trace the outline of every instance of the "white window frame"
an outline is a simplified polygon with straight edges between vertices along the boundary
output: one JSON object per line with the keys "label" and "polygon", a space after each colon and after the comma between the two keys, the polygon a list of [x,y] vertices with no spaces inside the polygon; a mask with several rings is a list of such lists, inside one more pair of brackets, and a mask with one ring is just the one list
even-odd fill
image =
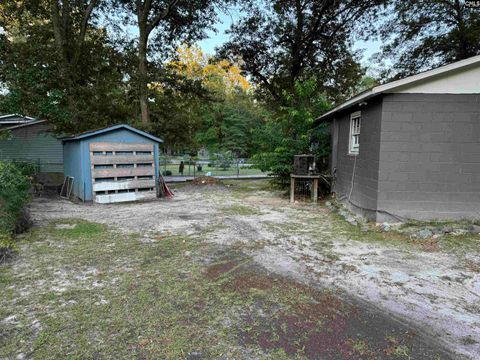
{"label": "white window frame", "polygon": [[360,144],[359,140],[360,138],[361,124],[361,113],[362,112],[358,111],[353,113],[350,116],[350,120],[349,143],[349,155],[358,155],[359,153],[359,148]]}

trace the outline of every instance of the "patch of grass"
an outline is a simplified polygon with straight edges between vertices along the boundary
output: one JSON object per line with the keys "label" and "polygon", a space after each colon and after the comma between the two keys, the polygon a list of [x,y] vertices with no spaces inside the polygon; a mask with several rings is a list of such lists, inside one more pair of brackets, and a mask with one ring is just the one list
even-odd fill
{"label": "patch of grass", "polygon": [[281,197],[282,193],[274,189],[271,184],[269,180],[265,179],[261,179],[257,180],[223,180],[224,185],[228,188],[233,198],[241,199],[256,193],[262,193],[262,194],[270,197],[273,196],[277,196]]}
{"label": "patch of grass", "polygon": [[364,340],[348,340],[347,343],[351,348],[351,352],[355,355],[361,357],[370,357],[374,358],[375,354],[371,349],[368,343]]}
{"label": "patch of grass", "polygon": [[261,215],[262,213],[259,209],[255,208],[255,207],[237,204],[235,204],[228,207],[225,207],[221,209],[221,213],[225,215],[240,216],[246,216]]}
{"label": "patch of grass", "polygon": [[49,231],[49,235],[54,236],[52,237],[63,239],[63,238],[78,239],[88,237],[93,237],[100,236],[104,235],[107,231],[107,227],[105,225],[86,221],[79,219],[66,219],[62,220],[57,220],[51,223],[47,229]]}
{"label": "patch of grass", "polygon": [[393,355],[399,357],[403,359],[411,359],[410,352],[409,348],[407,346],[403,345],[400,345],[396,347],[393,353]]}
{"label": "patch of grass", "polygon": [[405,222],[401,227],[417,227],[421,228],[430,227],[440,227],[444,226],[461,227],[467,227],[473,224],[480,224],[480,221],[475,221],[466,219],[454,220],[446,220],[434,219],[429,221],[425,221],[415,220],[410,219]]}
{"label": "patch of grass", "polygon": [[[67,224],[77,224],[73,229],[57,229],[57,224],[66,224],[63,220],[31,232],[22,252],[22,259],[19,267],[7,266],[1,268],[2,289],[15,285],[3,293],[0,302],[0,320],[13,315],[18,318],[19,324],[13,323],[0,325],[0,333],[8,335],[1,337],[0,358],[14,358],[20,353],[36,358],[66,357],[73,358],[124,358],[139,357],[171,359],[187,358],[195,353],[207,358],[216,358],[226,354],[231,358],[240,358],[236,342],[232,343],[221,319],[229,314],[233,301],[216,290],[217,285],[204,276],[204,264],[184,257],[187,251],[197,256],[207,250],[195,238],[173,236],[159,237],[155,243],[143,244],[137,238],[109,231],[102,225],[72,220]],[[37,328],[33,325],[36,320],[41,325]]]}
{"label": "patch of grass", "polygon": [[347,237],[349,239],[360,241],[378,242],[394,244],[400,245],[411,244],[412,242],[410,238],[404,235],[394,231],[384,232],[377,228],[370,227],[368,231],[362,231],[361,227],[352,225],[345,221],[343,217],[336,213],[330,215],[334,231],[336,234]]}
{"label": "patch of grass", "polygon": [[441,248],[446,251],[456,253],[461,253],[480,252],[480,234],[471,234],[467,233],[459,235],[448,234],[443,236],[438,239],[440,244]]}

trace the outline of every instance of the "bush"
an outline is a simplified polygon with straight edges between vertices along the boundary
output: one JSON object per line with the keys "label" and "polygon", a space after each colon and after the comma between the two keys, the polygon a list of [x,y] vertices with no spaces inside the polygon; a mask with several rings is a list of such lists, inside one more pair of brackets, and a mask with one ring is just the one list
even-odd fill
{"label": "bush", "polygon": [[28,217],[25,211],[25,206],[29,199],[32,181],[32,177],[36,169],[35,165],[24,163],[0,162],[0,261],[14,251],[14,244],[12,238],[12,234],[25,230],[28,226]]}
{"label": "bush", "polygon": [[172,176],[172,171],[168,170],[166,170],[162,172],[163,176]]}
{"label": "bush", "polygon": [[227,151],[216,154],[216,163],[218,167],[225,171],[226,170],[231,167],[231,166],[233,162],[233,156],[231,152],[230,151]]}

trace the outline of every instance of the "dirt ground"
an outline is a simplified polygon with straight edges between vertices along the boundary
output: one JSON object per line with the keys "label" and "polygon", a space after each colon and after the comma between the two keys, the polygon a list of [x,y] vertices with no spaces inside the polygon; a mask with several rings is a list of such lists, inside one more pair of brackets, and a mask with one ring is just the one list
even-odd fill
{"label": "dirt ground", "polygon": [[[277,291],[309,298],[305,301],[283,299],[278,306],[263,299],[250,304],[248,309],[234,315],[238,332],[235,340],[242,349],[240,358],[260,358],[257,353],[244,350],[254,348],[267,355],[280,350],[284,356],[333,359],[386,358],[409,359],[480,358],[480,236],[456,246],[455,239],[432,248],[405,241],[400,237],[359,231],[322,205],[299,204],[291,205],[282,194],[268,189],[264,181],[232,182],[226,185],[197,186],[185,185],[175,188],[175,198],[138,203],[106,205],[74,203],[56,198],[36,198],[29,208],[37,226],[48,228],[53,220],[78,219],[107,225],[125,235],[139,234],[139,244],[157,243],[164,236],[189,236],[214,249],[213,253],[198,252],[197,260],[206,266],[207,279],[218,282],[226,273],[230,276],[220,289],[245,295],[244,291]],[[190,353],[186,358],[211,358],[205,355]],[[18,263],[14,262],[12,270],[24,269]],[[30,245],[24,244],[20,249],[26,251]],[[278,352],[273,358],[281,358]]]}

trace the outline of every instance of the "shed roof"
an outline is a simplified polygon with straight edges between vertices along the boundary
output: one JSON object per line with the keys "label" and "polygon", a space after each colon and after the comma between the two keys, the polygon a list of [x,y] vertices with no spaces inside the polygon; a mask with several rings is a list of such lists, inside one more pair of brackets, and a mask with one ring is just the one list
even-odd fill
{"label": "shed roof", "polygon": [[473,66],[480,64],[480,55],[472,57],[430,70],[426,71],[398,80],[381,85],[376,86],[369,89],[356,95],[340,105],[317,118],[316,123],[328,120],[333,114],[351,107],[357,104],[382,94],[395,92],[407,86],[410,86],[422,82],[428,82],[433,80],[440,76],[451,72],[464,70]]}
{"label": "shed roof", "polygon": [[85,132],[74,136],[64,138],[61,140],[65,142],[70,141],[75,141],[95,136],[120,129],[126,129],[145,137],[150,139],[158,143],[163,143],[163,140],[145,132],[137,129],[131,126],[124,124],[121,124],[99,129]]}

